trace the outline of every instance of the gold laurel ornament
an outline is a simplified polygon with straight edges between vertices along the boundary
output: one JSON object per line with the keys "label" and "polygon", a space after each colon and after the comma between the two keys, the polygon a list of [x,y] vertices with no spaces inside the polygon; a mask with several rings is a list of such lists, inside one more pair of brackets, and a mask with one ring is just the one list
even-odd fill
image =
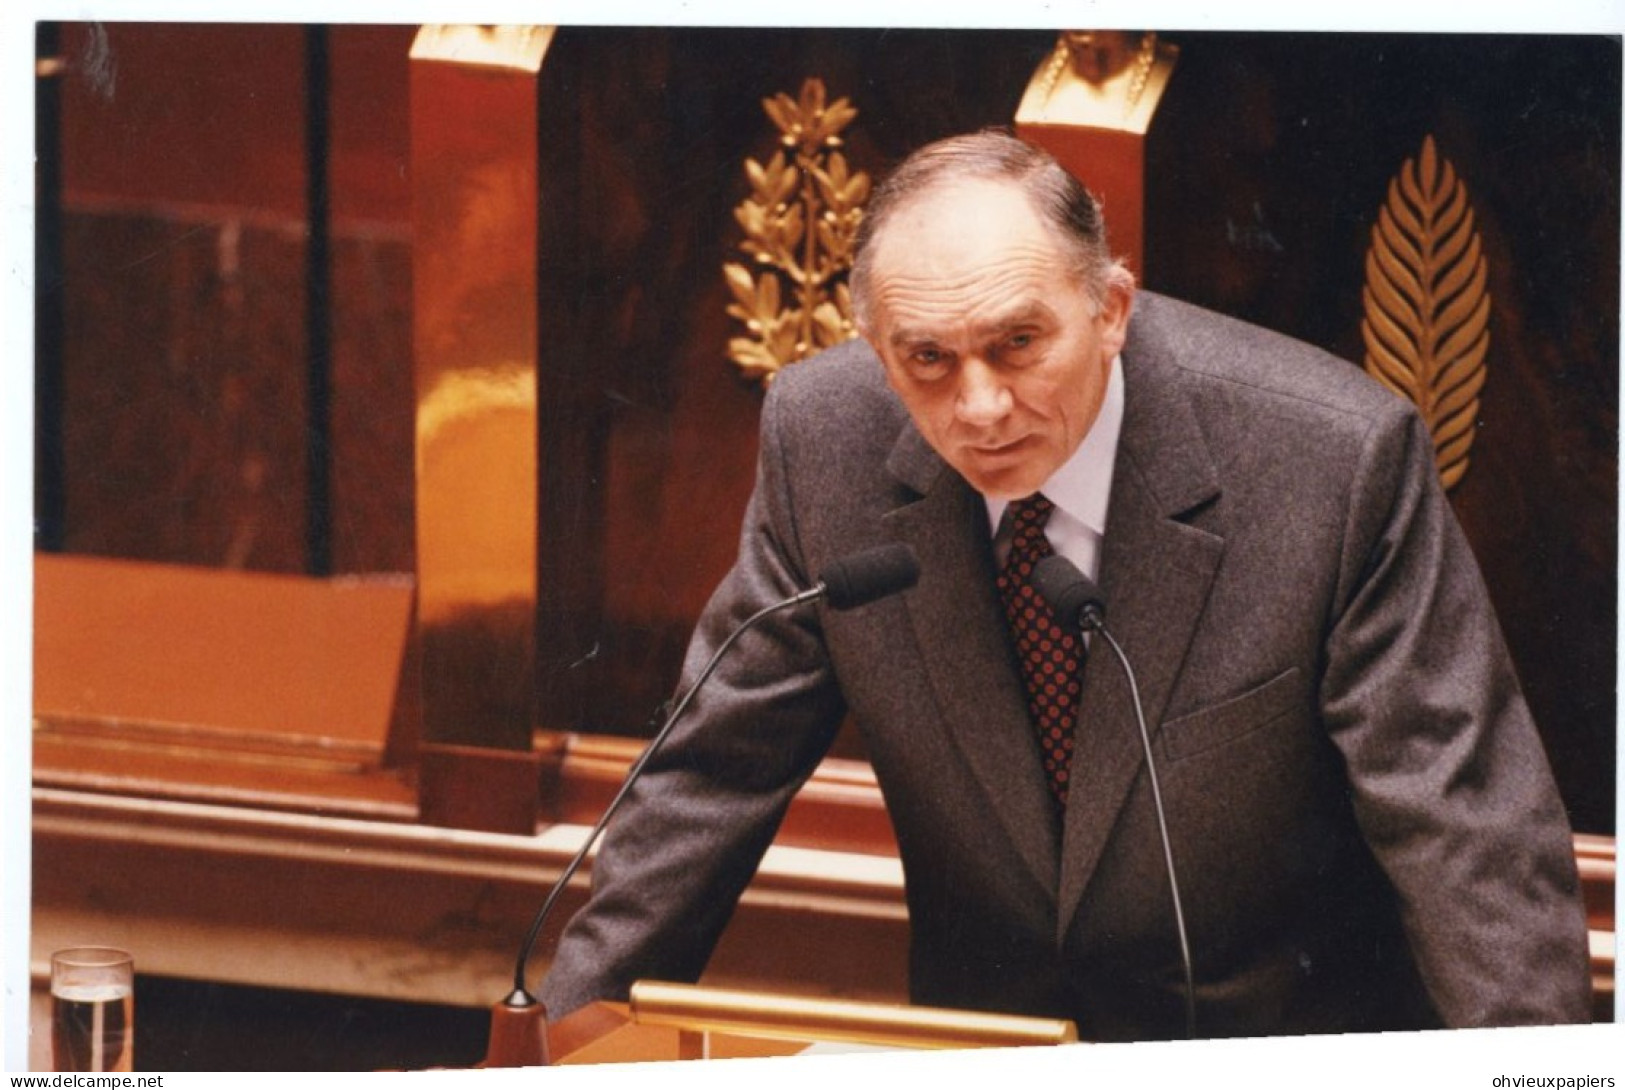
{"label": "gold laurel ornament", "polygon": [[1432,136],[1425,138],[1419,161],[1408,158],[1392,181],[1367,254],[1362,333],[1366,347],[1365,370],[1418,407],[1432,434],[1437,468],[1447,489],[1458,483],[1467,470],[1486,373],[1490,300],[1486,289],[1487,269],[1467,192],[1450,163],[1438,155]]}
{"label": "gold laurel ornament", "polygon": [[750,265],[729,261],[722,270],[734,299],[726,313],[745,324],[746,334],[729,340],[729,357],[746,376],[768,383],[783,367],[855,336],[846,276],[850,268],[857,229],[871,184],[867,173],[851,170],[841,150],[841,133],[858,114],[845,97],[827,103],[824,82],[812,77],[803,82],[798,100],[781,93],[762,101],[763,109],[780,131],[779,148],[766,164],[748,158],[744,166],[751,193],[734,211],[745,237],[739,248],[751,259]]}

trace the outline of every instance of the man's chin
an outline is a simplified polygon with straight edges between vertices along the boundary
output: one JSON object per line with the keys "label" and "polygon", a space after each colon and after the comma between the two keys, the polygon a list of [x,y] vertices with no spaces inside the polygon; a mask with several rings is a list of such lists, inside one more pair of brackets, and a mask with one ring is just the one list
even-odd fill
{"label": "man's chin", "polygon": [[1044,478],[1029,472],[1008,472],[1004,473],[980,471],[967,472],[962,469],[961,474],[976,491],[990,499],[1006,501],[1018,500],[1031,495],[1041,488]]}

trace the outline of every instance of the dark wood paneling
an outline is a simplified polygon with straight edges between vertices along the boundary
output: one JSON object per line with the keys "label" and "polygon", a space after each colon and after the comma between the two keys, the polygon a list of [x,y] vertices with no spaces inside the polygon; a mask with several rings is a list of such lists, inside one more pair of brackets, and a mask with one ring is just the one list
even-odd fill
{"label": "dark wood paneling", "polygon": [[303,34],[299,27],[75,24],[62,28],[66,70],[61,80],[61,144],[64,220],[63,454],[66,466],[64,547],[75,552],[275,571],[301,571],[305,562],[305,184]]}
{"label": "dark wood paneling", "polygon": [[298,26],[99,23],[66,25],[63,46],[69,66],[63,82],[63,174],[67,201],[97,199],[144,205],[199,205],[257,210],[263,214],[302,218],[305,198],[303,29]]}
{"label": "dark wood paneling", "polygon": [[332,371],[332,541],[335,572],[410,572],[414,569],[413,444],[413,387],[411,353],[411,246],[395,232],[380,232],[354,226],[337,231],[333,246]]}
{"label": "dark wood paneling", "polygon": [[329,29],[329,119],[331,207],[337,233],[346,233],[358,223],[408,228],[411,216],[411,190],[409,168],[408,54],[418,27],[404,26],[337,26]]}
{"label": "dark wood paneling", "polygon": [[200,223],[115,214],[68,215],[64,243],[66,265],[64,367],[67,551],[79,553],[269,571],[302,571],[304,561],[303,238],[236,220]]}
{"label": "dark wood paneling", "polygon": [[[69,550],[147,559],[292,571],[307,567],[305,389],[307,258],[304,29],[298,27],[78,24],[62,28],[64,213],[74,248],[61,297],[71,325],[61,370],[74,389],[64,410],[63,449],[74,464],[55,493],[70,511],[63,541]],[[349,27],[330,32],[329,64],[330,320],[330,542],[335,572],[412,570],[409,194],[405,82],[412,27]]]}
{"label": "dark wood paneling", "polygon": [[335,572],[410,571],[414,570],[412,361],[408,61],[416,26],[340,26],[329,30],[329,204],[332,220],[332,539]]}
{"label": "dark wood paneling", "polygon": [[[62,385],[62,282],[63,278],[60,127],[61,76],[59,70],[36,76],[35,124],[36,128],[34,236],[34,338],[36,361],[34,376],[34,542],[37,549],[53,552],[62,549],[65,523],[65,470],[62,453],[63,396]],[[60,57],[61,28],[57,24],[41,23],[36,28],[35,52],[40,66],[53,66]]]}

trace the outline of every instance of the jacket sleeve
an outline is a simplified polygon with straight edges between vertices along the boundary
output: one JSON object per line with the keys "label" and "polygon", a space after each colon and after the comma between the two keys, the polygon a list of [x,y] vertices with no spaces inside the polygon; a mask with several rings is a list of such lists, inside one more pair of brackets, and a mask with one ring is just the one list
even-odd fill
{"label": "jacket sleeve", "polygon": [[1429,996],[1447,1026],[1480,1026],[1586,1021],[1590,1015],[1589,958],[1570,828],[1473,556],[1436,478],[1429,435],[1409,409],[1381,418],[1372,426],[1350,491],[1338,603],[1329,638],[1321,702],[1326,724],[1346,761],[1361,829],[1397,893],[1407,935]]}
{"label": "jacket sleeve", "polygon": [[[737,640],[606,828],[604,842],[593,863],[591,898],[565,929],[540,994],[552,1018],[598,999],[624,999],[632,983],[643,978],[684,981],[697,979],[793,796],[827,751],[845,711],[823,647],[817,608],[804,606],[773,614]],[[679,693],[685,692],[722,642],[753,613],[810,585],[796,545],[793,506],[788,492],[781,384],[775,384],[764,405],[756,484],[745,515],[737,560],[703,612],[685,659]]]}

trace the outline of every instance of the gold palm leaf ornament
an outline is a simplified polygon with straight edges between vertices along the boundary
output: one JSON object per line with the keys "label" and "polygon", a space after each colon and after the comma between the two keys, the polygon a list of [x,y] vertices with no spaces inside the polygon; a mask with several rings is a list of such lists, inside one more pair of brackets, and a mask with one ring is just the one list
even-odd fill
{"label": "gold palm leaf ornament", "polygon": [[854,336],[849,295],[845,280],[870,183],[867,173],[851,171],[842,152],[840,133],[858,114],[845,97],[828,104],[822,80],[806,79],[798,100],[781,93],[762,102],[764,110],[780,131],[780,147],[765,164],[749,158],[744,166],[751,193],[734,211],[745,237],[739,248],[752,259],[750,265],[729,261],[723,273],[734,300],[726,312],[745,324],[746,334],[729,340],[729,356],[745,375],[768,383],[782,367]]}
{"label": "gold palm leaf ornament", "polygon": [[1467,194],[1450,163],[1439,156],[1431,136],[1424,140],[1420,161],[1408,158],[1391,184],[1367,253],[1362,333],[1366,349],[1365,370],[1396,392],[1416,403],[1431,432],[1437,465],[1444,486],[1451,489],[1466,472],[1476,427],[1489,340],[1490,300],[1486,290],[1486,265]]}

